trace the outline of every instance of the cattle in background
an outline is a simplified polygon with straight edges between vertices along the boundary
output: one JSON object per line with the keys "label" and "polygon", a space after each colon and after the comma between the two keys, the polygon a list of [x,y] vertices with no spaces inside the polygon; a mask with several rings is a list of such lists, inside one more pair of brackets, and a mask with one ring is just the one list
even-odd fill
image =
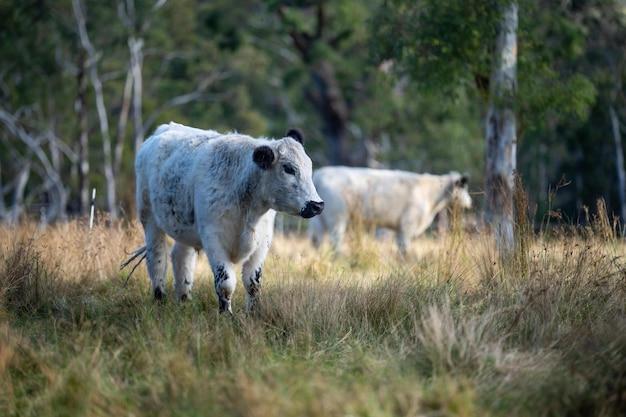
{"label": "cattle in background", "polygon": [[172,123],[159,127],[140,149],[135,160],[137,209],[145,234],[145,254],[154,297],[161,300],[164,296],[167,267],[167,234],[175,240],[171,254],[175,283],[176,297],[181,300],[189,299],[193,283],[197,253],[201,248],[205,251],[215,278],[215,286],[220,312],[231,312],[231,302],[236,283],[234,264],[243,263],[242,272],[248,310],[254,307],[261,284],[262,267],[271,244],[275,211],[310,218],[320,213],[324,205],[312,182],[312,164],[303,147],[303,138],[299,131],[290,130],[285,138],[277,140],[258,139],[235,133],[221,134],[214,131],[197,129]]}
{"label": "cattle in background", "polygon": [[339,252],[347,226],[350,222],[358,221],[367,226],[390,228],[395,231],[400,252],[405,253],[411,240],[424,232],[433,221],[435,215],[455,201],[463,208],[470,208],[472,201],[467,189],[467,177],[455,172],[444,175],[418,174],[405,171],[342,167],[325,167],[316,171],[313,176],[313,181],[319,193],[326,203],[323,215],[309,221],[309,234],[315,246],[319,246],[325,233],[329,233],[333,248]]}

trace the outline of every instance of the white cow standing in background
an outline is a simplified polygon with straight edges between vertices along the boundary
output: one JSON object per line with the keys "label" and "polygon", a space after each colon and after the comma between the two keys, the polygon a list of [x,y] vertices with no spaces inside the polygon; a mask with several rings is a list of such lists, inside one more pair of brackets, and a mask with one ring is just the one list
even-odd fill
{"label": "white cow standing in background", "polygon": [[455,201],[463,208],[471,208],[472,201],[467,189],[467,177],[455,172],[444,175],[418,174],[404,171],[345,167],[325,167],[315,171],[313,179],[316,188],[325,202],[325,208],[323,214],[309,222],[309,234],[315,246],[319,246],[326,231],[330,234],[331,242],[335,250],[339,251],[347,227],[350,221],[361,221],[364,225],[389,228],[396,232],[398,246],[401,252],[405,254],[411,240],[423,233],[430,225],[438,213]]}
{"label": "white cow standing in background", "polygon": [[236,133],[222,134],[171,123],[159,127],[140,149],[135,160],[137,209],[145,234],[147,266],[155,299],[164,298],[167,267],[167,234],[176,241],[171,253],[177,299],[184,301],[190,297],[198,250],[203,249],[206,253],[215,278],[215,286],[220,312],[231,312],[231,302],[236,283],[234,265],[241,262],[248,310],[254,307],[261,284],[262,267],[272,241],[275,210],[308,218],[321,213],[324,204],[312,183],[312,164],[303,147],[303,137],[297,130],[291,130],[280,140],[255,139]]}

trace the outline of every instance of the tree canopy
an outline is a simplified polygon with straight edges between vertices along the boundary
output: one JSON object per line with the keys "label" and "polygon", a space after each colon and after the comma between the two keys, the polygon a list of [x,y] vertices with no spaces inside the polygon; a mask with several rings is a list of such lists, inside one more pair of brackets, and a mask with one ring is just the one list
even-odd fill
{"label": "tree canopy", "polygon": [[[441,173],[453,170],[470,173],[472,191],[482,192],[484,157],[483,124],[501,0],[396,0],[280,1],[120,0],[115,2],[79,1],[94,54],[91,59],[81,40],[74,0],[1,0],[0,7],[0,187],[5,218],[21,192],[23,209],[35,215],[65,193],[67,213],[76,213],[80,204],[80,134],[87,138],[89,170],[85,182],[99,190],[98,205],[107,210],[105,163],[106,151],[90,69],[97,68],[109,129],[112,171],[117,183],[115,204],[128,214],[133,209],[132,169],[135,141],[148,136],[161,123],[171,121],[224,131],[235,130],[259,136],[280,136],[290,127],[300,127],[308,136],[307,146],[316,166],[331,164],[365,165]],[[612,210],[618,211],[617,179],[609,109],[612,105],[619,119],[624,120],[624,2],[616,0],[559,2],[519,0],[517,119],[518,123],[518,168],[541,215],[549,207],[562,210],[563,218],[578,219],[583,205],[592,205],[597,197],[604,197]],[[572,182],[551,199],[547,190]],[[49,178],[56,171],[62,187]],[[20,192],[20,178],[27,178]]]}

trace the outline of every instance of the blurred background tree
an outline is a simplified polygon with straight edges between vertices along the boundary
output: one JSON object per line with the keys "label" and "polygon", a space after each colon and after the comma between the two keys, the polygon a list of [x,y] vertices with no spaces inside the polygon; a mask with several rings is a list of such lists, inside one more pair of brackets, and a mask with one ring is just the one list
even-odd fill
{"label": "blurred background tree", "polygon": [[[339,164],[395,168],[438,173],[455,170],[471,174],[471,189],[479,195],[483,191],[485,150],[484,131],[494,53],[503,4],[502,0],[371,0],[209,1],[193,0],[0,0],[0,218],[12,222],[29,212],[48,223],[85,212],[90,187],[100,189],[98,206],[114,214],[129,216],[133,209],[133,159],[135,148],[158,124],[171,121],[224,131],[235,130],[257,136],[280,136],[291,126],[301,127],[308,136],[308,149],[316,165]],[[562,2],[519,0],[517,91],[514,109],[517,120],[517,169],[527,185],[539,225],[547,210],[566,221],[583,221],[582,210],[603,196],[612,212],[624,216],[624,171],[620,136],[625,106],[623,90],[624,64],[625,6],[622,0],[581,0]],[[101,87],[101,98],[93,74],[95,68]]]}

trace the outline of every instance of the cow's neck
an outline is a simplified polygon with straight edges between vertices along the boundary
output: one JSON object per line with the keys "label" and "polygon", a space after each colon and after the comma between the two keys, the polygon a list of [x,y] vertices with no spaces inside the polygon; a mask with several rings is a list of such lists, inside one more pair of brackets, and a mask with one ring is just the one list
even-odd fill
{"label": "cow's neck", "polygon": [[450,181],[448,177],[444,177],[439,183],[438,187],[436,187],[435,195],[433,201],[432,211],[433,217],[449,205],[451,198],[451,194],[449,189]]}
{"label": "cow's neck", "polygon": [[241,176],[240,181],[235,190],[235,197],[241,218],[248,224],[255,225],[259,220],[270,208],[269,204],[262,198],[262,184],[260,175],[254,166],[250,166]]}

